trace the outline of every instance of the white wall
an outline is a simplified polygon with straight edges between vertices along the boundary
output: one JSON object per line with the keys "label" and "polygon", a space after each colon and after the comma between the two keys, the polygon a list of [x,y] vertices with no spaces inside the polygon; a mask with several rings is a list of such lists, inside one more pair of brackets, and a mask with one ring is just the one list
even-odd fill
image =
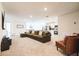
{"label": "white wall", "polygon": [[[57,16],[49,18],[39,18],[41,19],[37,18],[39,19],[35,18],[24,18],[18,17],[14,15],[7,13],[5,17],[6,22],[10,22],[11,24],[11,29],[12,35],[20,35],[20,33],[23,33],[27,31],[27,27],[31,25],[32,26],[34,30],[39,30],[37,29],[41,30],[44,25],[45,27],[46,23],[51,22],[56,22],[58,24],[57,20],[58,22],[58,17]],[[21,24],[24,25],[24,28],[17,28],[17,24]]]}
{"label": "white wall", "polygon": [[[62,40],[65,36],[66,35],[71,35],[73,33],[79,33],[79,11],[75,11],[75,12],[70,13],[59,16],[57,17],[59,18],[53,18],[55,17],[48,19],[47,18],[41,19],[32,19],[32,22],[31,19],[22,19],[22,18],[11,15],[7,14],[9,15],[5,18],[9,21],[7,22],[12,22],[12,26],[11,31],[12,29],[12,34],[17,35],[21,33],[26,31],[26,28],[18,29],[17,29],[16,25],[19,24],[24,24],[25,26],[23,27],[26,27],[26,23],[30,22],[31,20],[31,23],[35,23],[34,22],[39,20],[43,22],[49,21],[47,22],[52,22],[52,20],[58,20],[58,35],[53,35],[52,40],[56,41],[57,40]],[[75,21],[78,23],[74,24],[74,22]],[[52,30],[51,33],[53,33]],[[39,24],[40,24],[40,23],[39,22]]]}
{"label": "white wall", "polygon": [[11,35],[17,35],[25,30],[23,29],[25,28],[19,29],[17,28],[17,24],[25,24],[25,21],[22,21],[24,20],[19,17],[15,16],[11,14],[5,14],[5,23],[11,23],[11,29],[10,27],[11,33]]}
{"label": "white wall", "polygon": [[[74,33],[79,33],[79,11],[76,11],[71,13],[65,14],[63,15],[58,17],[58,22],[59,26],[58,30],[59,28],[59,35],[53,39],[58,40],[62,40],[65,36],[66,35],[72,35]],[[74,24],[74,21],[76,21],[76,24]]]}
{"label": "white wall", "polygon": [[2,24],[2,22],[1,11],[3,11],[3,9],[1,3],[0,4],[0,44],[1,46],[1,42],[3,35]]}

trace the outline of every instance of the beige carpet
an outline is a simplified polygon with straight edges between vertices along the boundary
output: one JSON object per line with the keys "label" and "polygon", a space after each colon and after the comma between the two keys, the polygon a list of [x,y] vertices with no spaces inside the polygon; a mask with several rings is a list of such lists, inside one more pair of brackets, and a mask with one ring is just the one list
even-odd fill
{"label": "beige carpet", "polygon": [[63,54],[56,50],[56,48],[54,44],[52,43],[54,42],[42,43],[41,43],[32,39],[25,37],[27,38],[13,37],[12,44],[10,47],[10,49],[1,53],[2,56],[63,56]]}

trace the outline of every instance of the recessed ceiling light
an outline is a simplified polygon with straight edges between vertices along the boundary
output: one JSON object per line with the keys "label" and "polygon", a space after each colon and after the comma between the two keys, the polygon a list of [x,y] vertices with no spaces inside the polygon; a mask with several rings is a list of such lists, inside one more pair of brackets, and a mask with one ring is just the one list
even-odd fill
{"label": "recessed ceiling light", "polygon": [[32,18],[32,15],[29,17]]}
{"label": "recessed ceiling light", "polygon": [[44,8],[44,11],[47,11],[47,8]]}

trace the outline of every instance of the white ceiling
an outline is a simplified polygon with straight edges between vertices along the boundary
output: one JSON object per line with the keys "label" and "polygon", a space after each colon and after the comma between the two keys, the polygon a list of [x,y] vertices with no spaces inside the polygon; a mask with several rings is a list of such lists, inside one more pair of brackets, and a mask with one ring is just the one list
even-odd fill
{"label": "white ceiling", "polygon": [[[11,13],[16,15],[28,17],[30,15],[34,16],[35,17],[39,17],[42,16],[40,17],[49,16],[56,16],[63,15],[63,14],[75,11],[78,11],[79,9],[79,3],[77,2],[13,2],[15,3],[11,2],[4,2],[6,3],[2,3],[2,4],[4,8],[7,13]],[[44,11],[45,6],[47,9],[47,11]]]}

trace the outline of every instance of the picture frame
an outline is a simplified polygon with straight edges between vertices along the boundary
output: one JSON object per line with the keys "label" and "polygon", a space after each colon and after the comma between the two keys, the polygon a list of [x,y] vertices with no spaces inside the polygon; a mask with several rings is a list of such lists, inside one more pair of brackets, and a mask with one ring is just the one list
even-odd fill
{"label": "picture frame", "polygon": [[17,24],[17,28],[24,28],[24,25],[22,24]]}

